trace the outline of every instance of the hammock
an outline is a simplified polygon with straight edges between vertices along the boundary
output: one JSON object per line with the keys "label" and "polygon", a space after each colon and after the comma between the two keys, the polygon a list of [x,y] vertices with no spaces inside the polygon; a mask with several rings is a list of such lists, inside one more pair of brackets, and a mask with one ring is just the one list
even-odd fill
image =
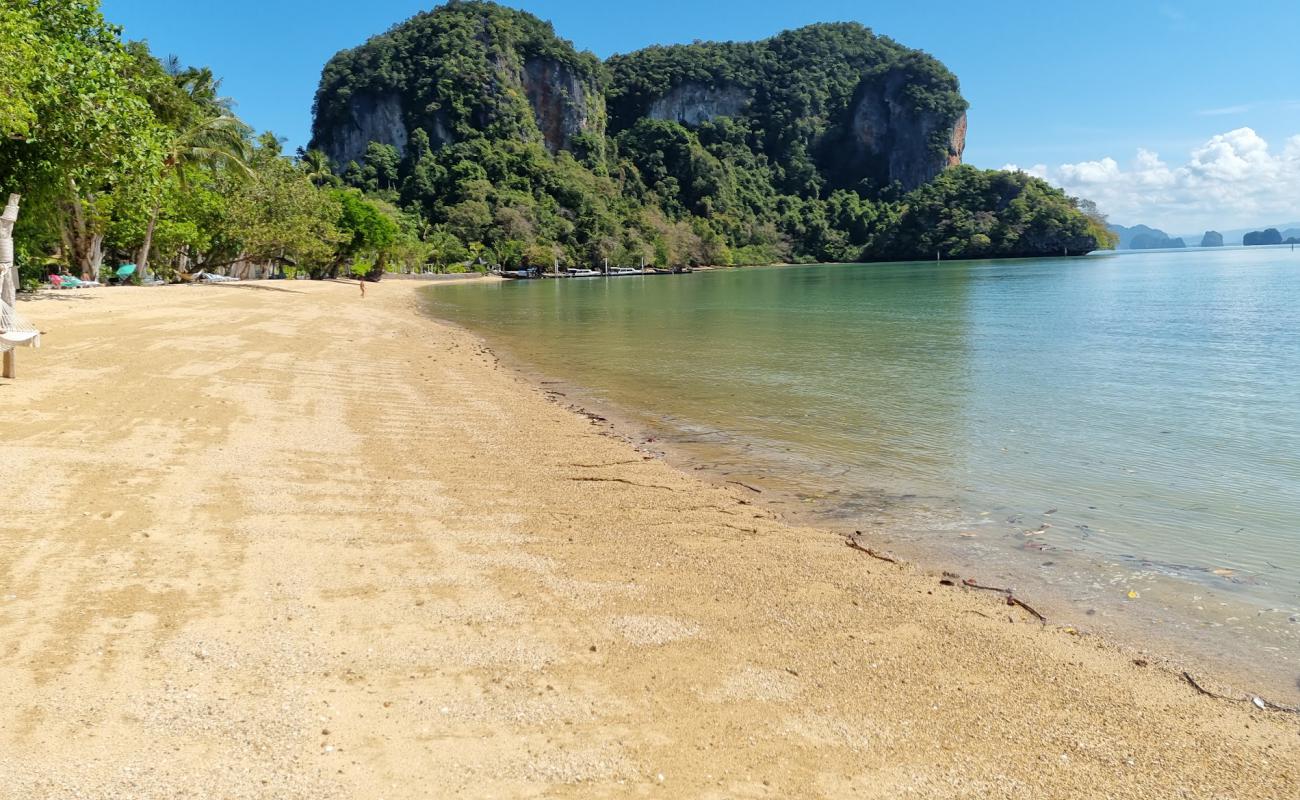
{"label": "hammock", "polygon": [[20,346],[39,347],[40,337],[40,332],[7,303],[0,301],[0,352],[8,351]]}

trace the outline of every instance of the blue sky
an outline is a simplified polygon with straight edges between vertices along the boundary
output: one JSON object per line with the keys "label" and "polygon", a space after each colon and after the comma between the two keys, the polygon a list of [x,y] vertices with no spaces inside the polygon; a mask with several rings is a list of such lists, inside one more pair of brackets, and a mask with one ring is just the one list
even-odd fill
{"label": "blue sky", "polygon": [[[816,21],[853,20],[942,59],[958,76],[971,106],[967,161],[983,168],[1016,165],[1099,201],[1117,223],[1149,222],[1180,233],[1213,226],[1228,228],[1300,219],[1300,138],[1289,149],[1288,140],[1300,134],[1300,50],[1291,34],[1300,26],[1300,1],[1256,0],[1236,7],[1205,1],[1054,2],[1015,0],[988,2],[802,0],[798,2],[706,0],[629,3],[587,0],[513,0],[507,3],[554,21],[558,33],[602,57],[652,44],[709,39],[750,40]],[[286,137],[292,147],[304,144],[309,134],[311,101],[323,63],[337,50],[357,44],[434,3],[415,0],[226,0],[218,6],[172,0],[103,0],[106,17],[124,26],[127,37],[147,39],[158,55],[175,53],[186,63],[212,65],[248,123]]]}

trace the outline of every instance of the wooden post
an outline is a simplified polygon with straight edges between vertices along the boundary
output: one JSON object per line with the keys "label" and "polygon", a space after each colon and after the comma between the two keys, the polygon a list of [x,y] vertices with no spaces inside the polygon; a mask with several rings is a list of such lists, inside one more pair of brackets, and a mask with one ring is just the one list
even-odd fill
{"label": "wooden post", "polygon": [[0,374],[3,378],[10,379],[16,378],[16,361],[14,349],[8,349],[3,354],[3,368]]}

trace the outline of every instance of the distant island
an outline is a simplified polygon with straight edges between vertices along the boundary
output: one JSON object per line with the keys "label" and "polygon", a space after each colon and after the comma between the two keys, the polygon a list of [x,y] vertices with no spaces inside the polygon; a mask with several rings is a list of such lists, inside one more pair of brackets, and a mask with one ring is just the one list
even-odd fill
{"label": "distant island", "polygon": [[1129,227],[1118,225],[1111,225],[1110,229],[1117,237],[1117,249],[1138,249],[1184,248],[1186,244],[1182,238],[1173,237],[1161,230],[1141,224]]}
{"label": "distant island", "polygon": [[[1276,226],[1259,230],[1238,230],[1226,234],[1216,230],[1206,230],[1200,240],[1199,247],[1222,247],[1226,244],[1254,246],[1300,243],[1300,228],[1289,228],[1282,232]],[[1109,228],[1117,240],[1116,250],[1173,249],[1188,247],[1183,237],[1173,236],[1162,230],[1142,224],[1127,227],[1120,225],[1110,224]],[[1227,235],[1238,237],[1229,241]]]}
{"label": "distant island", "polygon": [[1243,245],[1250,246],[1278,245],[1283,243],[1283,238],[1281,232],[1275,228],[1269,228],[1262,231],[1255,231],[1245,234],[1243,241]]}
{"label": "distant island", "polygon": [[353,49],[341,51],[326,64],[315,100],[312,146],[342,182],[417,215],[425,226],[506,266],[569,264],[743,264],[1064,255],[1114,246],[1097,209],[1023,172],[984,171],[960,164],[967,134],[966,103],[955,76],[939,61],[854,23],[817,24],[758,41],[656,46],[603,61],[558,37],[550,24],[524,12],[485,2],[454,2],[414,17]]}

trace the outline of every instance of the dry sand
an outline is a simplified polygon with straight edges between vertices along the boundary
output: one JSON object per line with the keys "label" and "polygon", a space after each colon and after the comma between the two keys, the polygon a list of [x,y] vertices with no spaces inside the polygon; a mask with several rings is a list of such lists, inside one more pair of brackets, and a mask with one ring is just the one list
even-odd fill
{"label": "dry sand", "polygon": [[828,532],[783,526],[741,489],[709,486],[610,438],[501,367],[470,335],[421,316],[413,282],[384,281],[362,302],[354,284],[304,282],[87,291],[46,296],[21,308],[47,332],[43,350],[19,352],[20,380],[0,382],[5,492],[0,553],[0,793],[5,798],[847,797],[1034,798],[1300,798],[1300,717],[1200,696],[1174,672],[1137,664],[1115,647],[1041,624],[989,593],[938,586],[938,576],[865,557]]}

